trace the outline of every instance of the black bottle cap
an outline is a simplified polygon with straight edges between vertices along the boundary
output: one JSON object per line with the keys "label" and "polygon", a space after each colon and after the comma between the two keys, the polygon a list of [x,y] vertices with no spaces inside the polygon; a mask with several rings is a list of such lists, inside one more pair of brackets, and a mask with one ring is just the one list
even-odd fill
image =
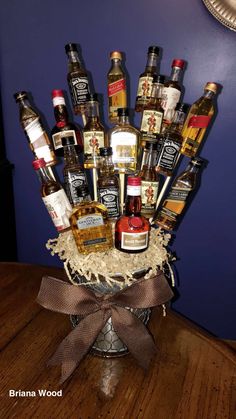
{"label": "black bottle cap", "polygon": [[159,55],[159,47],[155,46],[149,46],[148,51],[148,53],[154,53],[158,55]]}
{"label": "black bottle cap", "polygon": [[65,45],[65,49],[66,53],[70,52],[71,51],[77,51],[77,44],[73,43],[69,43]]}
{"label": "black bottle cap", "polygon": [[199,157],[193,157],[191,160],[191,165],[192,163],[195,167],[196,166],[200,167],[204,164],[205,160]]}
{"label": "black bottle cap", "polygon": [[178,102],[176,106],[175,110],[178,111],[182,112],[186,114],[188,111],[190,107],[190,105],[185,103]]}
{"label": "black bottle cap", "polygon": [[100,151],[100,156],[104,157],[107,156],[111,156],[113,153],[112,147],[103,147],[99,149]]}
{"label": "black bottle cap", "polygon": [[91,94],[87,94],[86,97],[86,101],[98,101],[98,95],[95,93],[93,94],[89,93]]}
{"label": "black bottle cap", "polygon": [[129,108],[125,107],[127,108],[118,108],[117,110],[117,114],[119,117],[122,116],[129,116]]}
{"label": "black bottle cap", "polygon": [[74,137],[72,136],[68,137],[62,137],[61,140],[63,146],[73,145],[75,144]]}
{"label": "black bottle cap", "polygon": [[19,101],[19,100],[24,98],[27,97],[27,92],[23,91],[22,91],[15,93],[14,96],[16,102]]}
{"label": "black bottle cap", "polygon": [[155,83],[164,84],[165,80],[165,76],[163,75],[154,75],[153,78],[153,83]]}

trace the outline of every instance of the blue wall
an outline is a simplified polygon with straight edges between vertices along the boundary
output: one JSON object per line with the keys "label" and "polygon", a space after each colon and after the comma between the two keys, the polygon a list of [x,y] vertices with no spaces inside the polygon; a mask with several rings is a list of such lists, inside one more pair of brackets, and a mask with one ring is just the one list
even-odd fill
{"label": "blue wall", "polygon": [[[202,89],[206,81],[216,81],[224,87],[218,98],[218,115],[200,155],[209,161],[208,167],[203,171],[201,187],[178,230],[172,246],[180,259],[176,264],[178,272],[180,297],[174,304],[175,309],[218,336],[236,339],[235,317],[235,229],[236,191],[235,160],[236,151],[235,130],[235,94],[236,34],[223,26],[210,15],[201,0],[144,0],[83,1],[75,0],[52,0],[46,3],[39,0],[13,0],[5,3],[0,16],[1,49],[0,64],[1,89],[7,157],[15,165],[14,176],[14,187],[19,261],[51,265],[59,265],[57,258],[53,258],[45,248],[45,241],[57,235],[40,198],[38,180],[31,166],[32,156],[18,121],[18,110],[13,98],[13,93],[20,90],[32,92],[35,103],[44,115],[50,128],[55,124],[50,94],[52,89],[61,88],[68,91],[66,79],[67,67],[67,58],[64,51],[64,45],[69,42],[75,42],[81,45],[83,58],[87,68],[92,74],[96,91],[106,95],[106,74],[110,65],[109,52],[115,48],[125,52],[127,69],[131,80],[131,108],[134,104],[138,75],[145,67],[147,46],[154,44],[162,47],[161,73],[169,75],[172,58],[182,58],[189,62],[184,76],[185,93],[184,102],[193,103],[202,93]],[[182,166],[186,166],[188,159],[184,158]],[[139,115],[135,123],[139,125]]]}

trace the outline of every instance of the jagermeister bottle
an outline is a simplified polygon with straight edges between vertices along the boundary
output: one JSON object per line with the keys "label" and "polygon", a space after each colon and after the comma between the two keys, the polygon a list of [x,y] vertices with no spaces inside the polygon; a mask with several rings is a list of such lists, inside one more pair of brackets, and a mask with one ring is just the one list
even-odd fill
{"label": "jagermeister bottle", "polygon": [[109,106],[108,110],[110,122],[114,122],[114,123],[118,121],[118,116],[117,112],[118,108],[125,107],[127,106],[126,78],[126,76],[121,64],[122,56],[121,52],[117,51],[110,52],[111,66],[107,76],[108,90],[108,96]]}
{"label": "jagermeister bottle", "polygon": [[200,169],[203,163],[203,159],[195,157],[197,158],[192,158],[186,170],[177,177],[174,181],[169,192],[167,197],[164,202],[161,209],[155,219],[154,223],[166,230],[175,230],[176,225],[179,220],[180,216],[183,212],[191,194],[196,187],[199,173],[199,169]]}
{"label": "jagermeister bottle", "polygon": [[191,107],[187,116],[183,129],[182,133],[183,141],[181,151],[181,153],[189,157],[195,156],[202,141],[207,128],[209,124],[214,113],[214,104],[213,99],[216,93],[218,88],[217,84],[212,82],[208,82],[204,89],[204,93]]}
{"label": "jagermeister bottle", "polygon": [[159,188],[159,176],[155,169],[156,159],[156,155],[157,143],[147,142],[145,147],[145,151],[143,157],[143,162],[142,167],[138,175],[141,177],[141,201],[142,203],[141,214],[148,218],[152,217],[155,211],[155,207],[157,199]]}

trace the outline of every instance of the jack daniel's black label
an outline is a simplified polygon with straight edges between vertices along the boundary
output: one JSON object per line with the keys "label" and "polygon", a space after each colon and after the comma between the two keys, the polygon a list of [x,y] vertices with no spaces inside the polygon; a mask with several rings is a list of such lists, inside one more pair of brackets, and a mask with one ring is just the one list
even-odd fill
{"label": "jack daniel's black label", "polygon": [[100,188],[98,192],[99,194],[99,201],[106,206],[106,207],[108,211],[108,217],[111,218],[118,218],[119,216],[119,190],[115,187],[111,187],[107,188]]}
{"label": "jack daniel's black label", "polygon": [[71,94],[73,105],[75,106],[83,104],[86,102],[86,95],[90,93],[89,90],[89,85],[87,77],[78,77],[70,79],[69,83]]}

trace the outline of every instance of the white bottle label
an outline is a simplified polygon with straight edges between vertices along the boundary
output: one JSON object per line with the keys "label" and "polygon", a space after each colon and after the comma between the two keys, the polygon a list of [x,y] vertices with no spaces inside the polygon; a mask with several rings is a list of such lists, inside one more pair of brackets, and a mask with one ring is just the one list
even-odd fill
{"label": "white bottle label", "polygon": [[62,189],[58,191],[47,196],[42,198],[45,205],[48,211],[57,230],[58,231],[64,230],[66,228],[70,227],[70,223],[69,218],[71,214],[72,210],[72,208],[69,202],[64,190]]}
{"label": "white bottle label", "polygon": [[86,154],[90,154],[94,155],[95,154],[99,154],[99,149],[100,147],[104,147],[104,132],[100,131],[84,131],[83,135],[84,139],[84,153]]}
{"label": "white bottle label", "polygon": [[150,181],[146,181],[142,180],[141,183],[141,194],[142,204],[142,208],[146,209],[150,208],[151,209],[156,206],[155,205],[157,198],[158,192],[159,182]]}
{"label": "white bottle label", "polygon": [[43,130],[39,120],[39,118],[38,118],[32,122],[25,127],[26,132],[30,141],[32,144],[39,138],[44,135],[44,130]]}
{"label": "white bottle label", "polygon": [[163,115],[163,114],[164,113],[153,110],[144,110],[143,112],[141,126],[140,130],[148,134],[156,134],[160,133]]}
{"label": "white bottle label", "polygon": [[169,120],[172,121],[174,116],[175,107],[179,101],[181,93],[178,89],[171,87],[164,87],[163,90],[162,96],[162,100],[161,104],[163,109],[164,109],[164,118]]}
{"label": "white bottle label", "polygon": [[52,160],[52,156],[51,151],[48,145],[43,145],[45,146],[35,148],[35,152],[36,154],[38,159],[40,158],[44,158],[45,162],[51,162]]}
{"label": "white bottle label", "polygon": [[127,195],[130,196],[140,196],[141,194],[141,185],[134,186],[132,185],[127,185]]}
{"label": "white bottle label", "polygon": [[150,97],[151,93],[153,78],[154,77],[150,77],[146,76],[148,77],[143,77],[139,78],[138,88],[137,95],[139,97],[143,98]]}
{"label": "white bottle label", "polygon": [[113,150],[113,155],[112,157],[113,163],[136,163],[137,159],[137,138],[136,134],[131,133],[127,132],[116,132],[118,133],[113,133],[111,137],[111,146]]}
{"label": "white bottle label", "polygon": [[78,229],[82,230],[87,229],[89,229],[95,227],[99,227],[104,225],[103,217],[100,215],[85,215],[87,216],[83,216],[78,219],[77,224]]}
{"label": "white bottle label", "polygon": [[53,105],[54,107],[60,105],[65,105],[65,101],[64,97],[58,96],[59,97],[54,97],[53,100]]}
{"label": "white bottle label", "polygon": [[53,134],[52,137],[54,149],[56,150],[63,147],[62,144],[62,138],[65,137],[73,137],[74,139],[75,145],[77,145],[78,144],[76,136],[74,130],[66,130],[64,131],[63,131]]}
{"label": "white bottle label", "polygon": [[147,231],[148,232],[136,233],[132,233],[122,232],[121,235],[121,248],[127,250],[141,250],[147,248],[148,244],[149,232]]}

